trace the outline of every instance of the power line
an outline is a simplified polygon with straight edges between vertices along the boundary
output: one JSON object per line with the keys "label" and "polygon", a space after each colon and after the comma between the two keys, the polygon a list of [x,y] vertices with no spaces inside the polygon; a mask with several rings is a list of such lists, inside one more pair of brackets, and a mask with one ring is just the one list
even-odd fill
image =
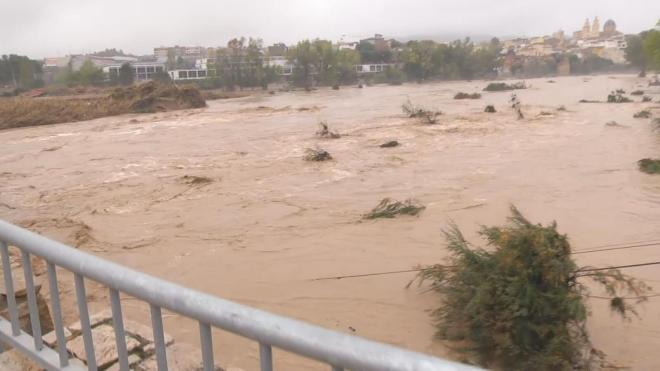
{"label": "power line", "polygon": [[660,246],[660,240],[659,242],[645,243],[641,244],[627,245],[614,247],[596,248],[591,249],[587,250],[579,250],[572,252],[572,255],[597,252],[605,251],[620,250],[634,248],[643,247],[656,246]]}
{"label": "power line", "polygon": [[[619,243],[596,246],[592,248],[584,250],[579,250],[572,252],[572,255],[617,250],[654,246],[660,246],[660,240],[654,240],[638,241],[630,243]],[[400,270],[359,274],[335,276],[323,277],[311,279],[311,281],[336,280],[347,278],[355,278],[405,273],[420,272],[424,268],[416,268],[414,269]],[[627,268],[660,264],[660,262],[651,262],[647,263],[643,263],[619,266],[615,266],[603,268],[592,268],[581,270],[579,272],[589,272],[613,269],[623,269]]]}
{"label": "power line", "polygon": [[587,268],[578,270],[578,272],[582,273],[583,272],[591,272],[607,270],[614,269],[623,269],[628,268],[645,266],[656,265],[660,264],[660,260],[655,262],[650,262],[633,264],[616,266],[597,268]]}
{"label": "power line", "polygon": [[380,272],[361,274],[348,275],[338,276],[324,277],[311,279],[312,281],[333,280],[333,279],[337,280],[345,278],[352,278],[372,276],[385,275],[401,273],[418,272],[424,269],[422,268],[415,268],[417,269],[400,270],[394,271]]}

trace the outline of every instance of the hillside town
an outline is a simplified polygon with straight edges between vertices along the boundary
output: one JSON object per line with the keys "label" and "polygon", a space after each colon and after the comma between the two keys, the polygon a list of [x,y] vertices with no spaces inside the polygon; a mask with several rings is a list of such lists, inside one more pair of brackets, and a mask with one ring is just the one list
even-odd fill
{"label": "hillside town", "polygon": [[[256,64],[271,68],[274,73],[285,79],[291,76],[295,67],[296,59],[290,50],[296,47],[280,43],[266,46],[259,40],[250,40],[248,46],[246,39],[234,39],[224,47],[187,46],[155,47],[152,55],[141,56],[127,55],[114,49],[99,53],[46,58],[43,62],[44,82],[48,84],[55,81],[58,73],[63,70],[79,71],[87,61],[103,71],[104,78],[111,80],[118,76],[122,65],[129,64],[136,81],[148,80],[160,76],[168,77],[175,81],[202,80],[218,76],[218,67],[228,70],[243,69],[254,69]],[[473,44],[474,50],[495,46],[498,63],[491,70],[493,77],[548,75],[565,75],[588,72],[595,72],[599,69],[611,69],[625,64],[626,35],[619,31],[614,20],[610,19],[602,24],[596,16],[591,22],[588,18],[580,29],[570,34],[560,30],[550,35],[499,40],[495,38],[489,42]],[[376,34],[372,37],[352,41],[345,37],[331,44],[336,50],[359,52],[350,68],[358,77],[382,73],[389,69],[404,70],[406,50],[412,42],[404,43]],[[586,71],[581,68],[580,61],[595,61],[603,67],[594,66],[595,71]],[[253,45],[257,55],[248,55]]]}

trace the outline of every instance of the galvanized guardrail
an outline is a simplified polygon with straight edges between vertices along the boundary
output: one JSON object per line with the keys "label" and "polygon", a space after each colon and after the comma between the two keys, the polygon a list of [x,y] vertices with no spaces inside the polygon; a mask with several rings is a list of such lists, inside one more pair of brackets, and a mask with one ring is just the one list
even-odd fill
{"label": "galvanized guardrail", "polygon": [[[129,371],[120,298],[119,292],[124,293],[149,303],[158,370],[167,371],[166,349],[161,312],[162,307],[199,322],[203,370],[208,371],[214,370],[214,359],[211,328],[216,327],[254,340],[259,343],[261,371],[272,371],[272,346],[328,364],[333,371],[346,369],[372,371],[403,370],[409,371],[444,370],[478,370],[476,368],[330,330],[232,302],[168,282],[91,255],[0,220],[0,248],[10,321],[0,318],[0,341],[14,347],[48,370],[79,370],[80,366],[71,363],[67,352],[55,266],[60,267],[73,273],[81,327],[88,369],[93,371],[97,368],[85,290],[85,278],[108,286],[120,371]],[[45,346],[42,339],[30,255],[37,256],[46,260],[53,319],[57,342],[56,350]],[[25,278],[32,336],[20,329],[9,257],[8,244],[21,250]]]}

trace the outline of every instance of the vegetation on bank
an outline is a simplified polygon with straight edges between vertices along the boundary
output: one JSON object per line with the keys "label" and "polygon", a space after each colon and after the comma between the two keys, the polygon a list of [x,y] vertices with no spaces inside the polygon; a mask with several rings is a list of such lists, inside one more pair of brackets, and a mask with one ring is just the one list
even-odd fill
{"label": "vegetation on bank", "polygon": [[660,174],[660,159],[656,159],[646,158],[638,161],[639,170],[646,173],[651,174]]}
{"label": "vegetation on bank", "polygon": [[614,269],[596,270],[589,267],[579,267],[571,257],[572,250],[567,237],[558,232],[556,222],[546,226],[529,222],[513,205],[508,225],[503,226],[483,227],[480,233],[489,248],[475,247],[467,241],[457,226],[453,224],[445,233],[451,257],[445,266],[439,264],[423,268],[416,278],[420,283],[429,281],[432,289],[442,296],[442,304],[432,312],[439,338],[460,342],[459,350],[465,352],[475,362],[486,367],[520,370],[560,370],[589,369],[604,362],[604,354],[592,346],[586,324],[589,312],[585,299],[591,293],[585,280],[590,280],[605,293],[599,296],[610,300],[611,311],[625,318],[637,314],[630,300],[643,301],[650,288],[643,283]]}
{"label": "vegetation on bank", "polygon": [[0,99],[0,129],[53,124],[58,123],[88,120],[96,118],[127,113],[141,113],[204,107],[206,104],[198,89],[190,86],[179,86],[152,81],[137,85],[114,89],[108,96],[89,98],[63,98],[59,97],[37,98],[25,98],[21,97]]}

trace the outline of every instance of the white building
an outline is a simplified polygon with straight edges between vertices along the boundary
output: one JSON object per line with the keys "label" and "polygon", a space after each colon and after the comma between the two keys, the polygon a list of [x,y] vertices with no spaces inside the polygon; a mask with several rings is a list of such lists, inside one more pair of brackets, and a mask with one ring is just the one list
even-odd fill
{"label": "white building", "polygon": [[280,71],[279,74],[285,76],[292,75],[293,66],[289,62],[287,58],[283,56],[269,56],[265,61],[265,65],[272,67],[279,67]]}
{"label": "white building", "polygon": [[355,71],[359,74],[364,73],[374,73],[383,72],[390,66],[394,68],[397,65],[393,64],[382,63],[380,64],[360,64],[353,66],[355,67]]}
{"label": "white building", "polygon": [[[164,63],[160,62],[129,62],[130,65],[134,73],[135,79],[139,81],[152,79],[155,74],[165,72],[165,67]],[[104,65],[103,70],[111,79],[118,76],[122,64],[117,64],[105,66]]]}
{"label": "white building", "polygon": [[209,77],[208,70],[204,69],[178,69],[176,70],[169,70],[168,73],[171,79],[175,81],[184,80],[197,80],[204,79]]}

